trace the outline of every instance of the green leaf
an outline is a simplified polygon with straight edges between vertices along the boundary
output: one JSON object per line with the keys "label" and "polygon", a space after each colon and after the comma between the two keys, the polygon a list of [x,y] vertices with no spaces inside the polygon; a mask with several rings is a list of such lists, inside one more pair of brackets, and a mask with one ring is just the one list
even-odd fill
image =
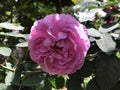
{"label": "green leaf", "polygon": [[66,85],[68,90],[83,90],[83,88],[81,86],[81,82],[80,78],[78,79],[79,78],[75,78],[73,79],[68,79],[67,81],[67,85]]}
{"label": "green leaf", "polygon": [[22,81],[22,85],[24,86],[28,86],[31,87],[41,83],[42,79],[43,78],[37,75],[32,75],[34,76],[29,77]]}
{"label": "green leaf", "polygon": [[103,33],[106,33],[111,31],[115,29],[119,26],[119,23],[118,23],[114,22],[116,23],[111,23],[107,24],[109,23],[103,25],[99,27],[99,31]]}
{"label": "green leaf", "polygon": [[13,90],[10,86],[3,83],[0,83],[0,90]]}
{"label": "green leaf", "polygon": [[0,54],[4,56],[10,56],[10,55],[12,51],[10,48],[6,47],[0,47]]}
{"label": "green leaf", "polygon": [[15,46],[18,47],[28,47],[28,42],[21,42],[23,43],[19,43]]}
{"label": "green leaf", "polygon": [[49,78],[48,76],[45,80],[45,84],[42,90],[52,90],[52,86],[54,85],[51,85],[51,80],[50,82]]}
{"label": "green leaf", "polygon": [[89,62],[85,62],[83,66],[79,71],[80,74],[78,74],[82,77],[88,77],[92,74],[93,70],[93,65]]}
{"label": "green leaf", "polygon": [[93,68],[92,64],[88,63],[90,62],[85,62],[82,68],[74,73],[69,75],[69,77],[76,78],[84,77],[88,77],[92,74]]}
{"label": "green leaf", "polygon": [[82,1],[80,0],[72,0],[73,3],[76,4],[80,3]]}
{"label": "green leaf", "polygon": [[110,90],[120,90],[120,82],[119,82]]}
{"label": "green leaf", "polygon": [[35,90],[44,90],[42,89],[44,85],[38,84],[37,86],[36,84]]}
{"label": "green leaf", "polygon": [[117,52],[116,55],[119,59],[120,57],[120,52]]}
{"label": "green leaf", "polygon": [[116,44],[113,40],[110,34],[106,33],[107,34],[102,34],[100,39],[95,41],[97,42],[96,43],[101,50],[106,53],[109,54],[114,50],[115,50],[116,46]]}
{"label": "green leaf", "polygon": [[3,74],[2,76],[0,72],[0,82],[3,78],[4,80]]}
{"label": "green leaf", "polygon": [[3,22],[5,23],[0,23],[0,27],[11,30],[23,30],[25,28],[19,25],[20,24],[13,23]]}
{"label": "green leaf", "polygon": [[51,85],[54,89],[55,87],[56,89],[55,78],[53,78],[48,81]]}
{"label": "green leaf", "polygon": [[17,69],[14,73],[13,75],[13,79],[11,83],[14,85],[18,85],[16,86],[20,85],[21,77],[21,71]]}
{"label": "green leaf", "polygon": [[55,78],[55,82],[57,89],[63,88],[65,84],[65,81],[63,77],[61,76]]}
{"label": "green leaf", "polygon": [[87,89],[85,90],[99,90],[99,89],[96,82],[95,78],[94,78],[90,81],[89,82],[87,86]]}
{"label": "green leaf", "polygon": [[120,74],[120,58],[119,60],[116,56],[112,55],[109,56],[104,54],[100,54],[98,58],[96,59],[95,68],[95,72],[96,70],[95,74],[96,78],[96,82],[97,82],[100,89],[101,90],[108,90],[112,88],[119,80]]}

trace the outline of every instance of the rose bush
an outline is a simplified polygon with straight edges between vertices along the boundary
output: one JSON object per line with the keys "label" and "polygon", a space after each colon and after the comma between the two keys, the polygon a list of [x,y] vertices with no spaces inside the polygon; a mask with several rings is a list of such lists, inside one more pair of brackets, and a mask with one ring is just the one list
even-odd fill
{"label": "rose bush", "polygon": [[87,31],[85,27],[76,20],[75,18],[68,14],[50,14],[52,15],[47,15],[47,16],[40,20],[35,21],[34,25],[32,26],[30,35],[29,36],[28,47],[30,51],[30,55],[32,60],[40,65],[43,71],[47,72],[53,75],[58,74],[69,74],[73,73],[77,70],[81,68],[84,62],[84,59],[90,46],[90,43],[87,35]]}

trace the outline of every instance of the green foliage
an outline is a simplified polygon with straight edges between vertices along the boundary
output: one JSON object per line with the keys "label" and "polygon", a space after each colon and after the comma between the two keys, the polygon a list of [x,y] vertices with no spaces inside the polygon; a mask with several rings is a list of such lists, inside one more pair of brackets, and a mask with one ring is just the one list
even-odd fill
{"label": "green foliage", "polygon": [[57,89],[63,88],[65,84],[65,80],[64,77],[60,76],[59,76],[55,78],[55,84]]}
{"label": "green foliage", "polygon": [[[103,0],[98,0],[94,2],[90,0],[87,2],[83,2],[83,0],[57,0],[59,1],[53,0],[1,0],[0,3],[0,90],[61,90],[67,88],[67,90],[120,90],[120,79],[119,81],[120,74],[120,14],[120,7],[118,7],[119,0],[108,0],[107,2],[103,2]],[[91,42],[91,46],[89,50],[85,59],[85,62],[82,68],[74,73],[67,76],[54,75],[50,75],[42,71],[40,67],[30,59],[28,48],[28,36],[32,25],[34,21],[43,17],[46,15],[53,13],[69,13],[75,16],[75,13],[86,12],[96,8],[99,9],[106,9],[107,16],[101,17],[99,13],[95,13],[95,18],[91,21],[89,17],[85,17],[91,15],[82,16],[83,21],[82,24],[84,24],[88,30],[88,34]],[[72,7],[76,5],[80,6],[80,8],[74,9]],[[114,17],[110,23],[109,20],[112,17]],[[74,17],[79,21],[79,14],[78,17]]]}
{"label": "green foliage", "polygon": [[81,2],[81,0],[70,0],[75,4],[77,4]]}
{"label": "green foliage", "polygon": [[69,90],[83,90],[82,86],[81,85],[81,79],[79,78],[73,78],[68,80],[67,81],[67,85],[66,85],[68,89]]}
{"label": "green foliage", "polygon": [[41,87],[40,82],[42,81],[42,77],[38,75],[37,76],[35,75],[33,76],[28,77],[22,81],[21,85],[23,86],[27,86],[32,87],[33,86],[40,85]]}
{"label": "green foliage", "polygon": [[112,55],[108,56],[103,54],[101,55],[99,55],[96,61],[95,67],[96,71],[95,75],[96,73],[96,81],[98,84],[100,88],[100,90],[107,90],[108,88],[108,90],[112,88],[119,80],[120,72],[120,61],[116,56]]}
{"label": "green foliage", "polygon": [[95,78],[94,78],[88,83],[87,88],[87,90],[99,90],[99,88],[96,82]]}

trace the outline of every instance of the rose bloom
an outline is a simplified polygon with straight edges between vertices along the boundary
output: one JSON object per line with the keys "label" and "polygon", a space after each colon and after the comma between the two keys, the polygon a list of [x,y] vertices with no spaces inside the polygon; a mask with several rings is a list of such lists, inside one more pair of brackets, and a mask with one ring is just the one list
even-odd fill
{"label": "rose bloom", "polygon": [[32,60],[40,65],[43,71],[48,72],[48,73],[53,75],[57,74],[61,74],[62,75],[74,73],[75,71],[79,69],[83,66],[85,57],[90,46],[90,41],[89,41],[86,28],[75,19],[75,18],[68,14],[50,14],[43,18],[43,19],[35,21],[35,22],[31,29],[31,34],[30,32],[28,43],[28,47],[30,51],[30,56]]}

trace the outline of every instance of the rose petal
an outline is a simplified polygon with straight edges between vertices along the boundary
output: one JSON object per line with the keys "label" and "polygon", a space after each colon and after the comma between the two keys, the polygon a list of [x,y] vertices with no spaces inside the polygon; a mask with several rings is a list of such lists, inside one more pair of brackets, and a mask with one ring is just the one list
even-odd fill
{"label": "rose petal", "polygon": [[62,32],[58,32],[58,40],[63,39],[65,39],[67,36],[67,34]]}

